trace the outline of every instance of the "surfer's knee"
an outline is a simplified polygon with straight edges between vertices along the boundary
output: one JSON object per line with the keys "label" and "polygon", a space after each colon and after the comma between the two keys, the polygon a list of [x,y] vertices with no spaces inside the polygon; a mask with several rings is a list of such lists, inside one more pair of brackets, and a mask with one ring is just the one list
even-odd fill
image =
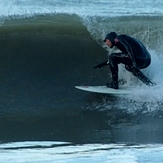
{"label": "surfer's knee", "polygon": [[139,76],[137,75],[141,72],[140,71],[139,69],[134,67],[135,66],[129,65],[125,65],[126,70],[130,72],[135,76]]}
{"label": "surfer's knee", "polygon": [[127,65],[125,65],[126,70],[130,72],[133,72],[133,66]]}
{"label": "surfer's knee", "polygon": [[126,70],[127,70],[133,74],[134,76],[139,77],[141,74],[142,76],[142,73],[139,69],[134,67],[134,66],[129,65],[125,65]]}

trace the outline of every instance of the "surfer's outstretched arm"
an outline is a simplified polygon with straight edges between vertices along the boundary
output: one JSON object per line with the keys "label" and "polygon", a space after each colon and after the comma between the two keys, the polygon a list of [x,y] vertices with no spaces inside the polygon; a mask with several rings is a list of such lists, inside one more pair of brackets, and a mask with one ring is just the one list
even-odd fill
{"label": "surfer's outstretched arm", "polygon": [[104,62],[100,64],[99,64],[92,69],[101,68],[105,66],[108,65],[108,61],[106,61]]}

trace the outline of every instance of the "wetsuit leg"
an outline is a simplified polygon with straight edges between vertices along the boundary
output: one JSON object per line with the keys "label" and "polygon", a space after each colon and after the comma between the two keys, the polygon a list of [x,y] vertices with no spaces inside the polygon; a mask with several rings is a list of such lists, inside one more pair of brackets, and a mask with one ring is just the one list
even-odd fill
{"label": "wetsuit leg", "polygon": [[[140,80],[147,85],[152,86],[156,84],[154,83],[147,78],[140,70],[139,68],[136,68],[131,65],[133,65],[132,61],[128,56],[128,55],[121,53],[112,53],[109,57],[109,63],[113,81],[118,82],[118,64],[121,63],[125,64],[125,68]],[[142,60],[137,60],[138,64],[139,67],[141,68],[145,68],[149,66],[150,62],[150,60],[148,59],[140,59]]]}
{"label": "wetsuit leg", "polygon": [[112,77],[113,81],[119,82],[118,81],[118,64],[115,58],[116,57],[109,57],[109,64],[112,75]]}
{"label": "wetsuit leg", "polygon": [[128,65],[132,65],[132,63],[131,59],[129,59],[128,55],[121,53],[112,53],[109,57],[109,62],[110,68],[112,75],[113,82],[114,81],[118,81],[118,64],[122,63],[126,65],[126,64]]}
{"label": "wetsuit leg", "polygon": [[128,56],[128,55],[121,53],[113,53],[109,55],[109,64],[112,75],[112,81],[111,83],[107,83],[107,86],[110,87],[117,89],[118,89],[118,64],[120,63],[132,65],[132,63]]}
{"label": "wetsuit leg", "polygon": [[153,86],[155,84],[149,80],[139,69],[140,68],[136,68],[130,65],[125,65],[125,68],[140,80],[144,83],[149,86]]}

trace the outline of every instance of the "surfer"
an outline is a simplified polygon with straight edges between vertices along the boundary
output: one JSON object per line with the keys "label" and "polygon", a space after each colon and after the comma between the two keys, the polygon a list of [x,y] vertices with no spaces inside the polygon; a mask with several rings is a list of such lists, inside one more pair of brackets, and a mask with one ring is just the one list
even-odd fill
{"label": "surfer", "polygon": [[109,60],[94,67],[94,69],[103,67],[104,66],[109,65],[111,72],[112,76],[112,80],[111,82],[106,84],[108,88],[109,87],[112,88],[117,89],[119,88],[118,83],[118,64],[122,63],[123,64],[125,65],[125,68],[140,80],[147,85],[150,86],[154,85],[155,84],[149,80],[140,70],[141,69],[147,68],[150,65],[151,61],[151,57],[149,53],[143,44],[138,40],[134,38],[127,35],[118,35],[114,32],[111,32],[107,34],[104,40],[105,44],[111,48],[116,47],[122,52],[114,53],[110,54],[109,56]]}

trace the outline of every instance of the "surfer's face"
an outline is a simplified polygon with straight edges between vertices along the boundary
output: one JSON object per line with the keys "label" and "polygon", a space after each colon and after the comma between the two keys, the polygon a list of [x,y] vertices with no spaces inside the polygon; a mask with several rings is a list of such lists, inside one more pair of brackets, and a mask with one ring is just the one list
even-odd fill
{"label": "surfer's face", "polygon": [[111,48],[113,47],[112,42],[108,39],[106,39],[105,44]]}

